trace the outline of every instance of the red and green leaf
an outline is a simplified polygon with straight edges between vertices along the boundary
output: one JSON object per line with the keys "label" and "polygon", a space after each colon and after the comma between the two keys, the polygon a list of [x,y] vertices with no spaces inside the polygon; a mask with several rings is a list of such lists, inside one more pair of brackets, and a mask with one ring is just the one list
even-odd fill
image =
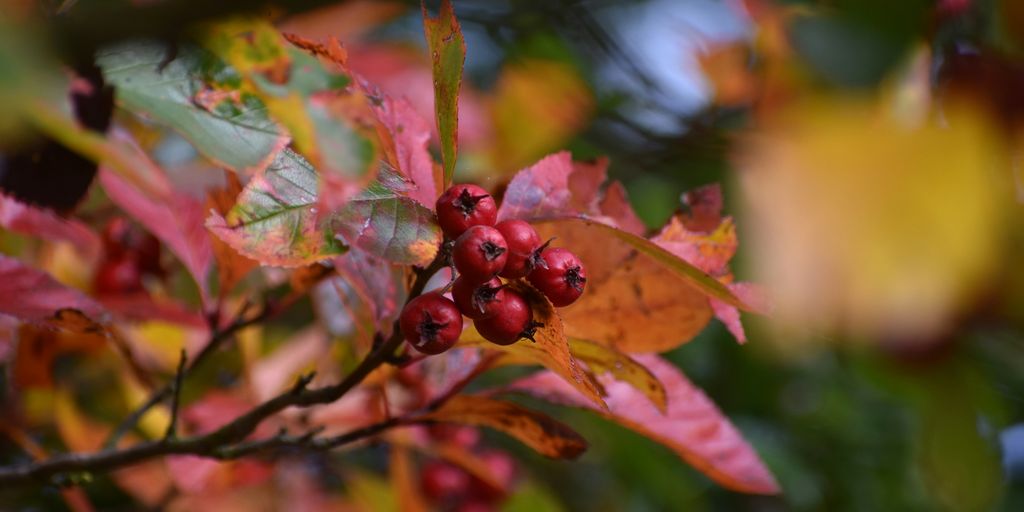
{"label": "red and green leaf", "polygon": [[550,372],[542,372],[515,382],[509,388],[558,403],[591,409],[611,420],[667,446],[683,459],[723,486],[738,491],[759,494],[776,494],[780,492],[779,486],[756,452],[743,438],[741,434],[702,391],[691,384],[681,372],[670,363],[655,355],[636,357],[665,385],[669,399],[667,412],[663,414],[633,387],[627,383],[604,378],[603,383],[608,393],[609,410],[603,413],[562,380]]}
{"label": "red and green leaf", "polygon": [[429,17],[424,4],[423,11],[424,29],[427,45],[431,53],[434,88],[435,115],[441,144],[441,150],[444,173],[441,189],[445,189],[451,182],[454,173],[458,147],[458,100],[466,52],[466,44],[459,24],[455,16],[450,0],[442,0],[438,17]]}
{"label": "red and green leaf", "polygon": [[252,178],[239,195],[236,205],[224,217],[214,211],[206,222],[206,226],[223,241],[245,256],[270,266],[294,267],[322,260],[343,253],[345,249],[321,219],[316,209],[318,188],[317,174],[303,158],[287,149],[278,154],[277,158],[264,172]]}
{"label": "red and green leaf", "polygon": [[439,249],[442,237],[432,210],[399,192],[395,184],[403,184],[401,177],[382,171],[382,180],[372,185],[333,215],[331,225],[337,232],[351,246],[391,262],[424,266],[434,259]]}

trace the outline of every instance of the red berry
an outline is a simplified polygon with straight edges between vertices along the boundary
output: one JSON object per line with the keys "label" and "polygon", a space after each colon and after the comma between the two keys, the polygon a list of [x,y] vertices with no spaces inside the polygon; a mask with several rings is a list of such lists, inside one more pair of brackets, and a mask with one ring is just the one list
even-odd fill
{"label": "red berry", "polygon": [[421,353],[433,355],[442,353],[455,344],[461,333],[463,324],[462,317],[455,303],[436,292],[432,292],[421,295],[410,301],[404,308],[400,317],[400,326],[402,334],[408,343]]}
{"label": "red berry", "polygon": [[425,496],[436,502],[448,501],[466,494],[471,482],[471,476],[464,470],[444,462],[434,460],[425,463],[420,473],[421,486]]}
{"label": "red berry", "polygon": [[476,284],[463,276],[454,281],[451,291],[454,301],[464,315],[472,319],[480,319],[492,316],[499,312],[505,297],[505,291],[499,279],[493,278],[481,284]]}
{"label": "red berry", "polygon": [[450,187],[438,200],[435,207],[439,225],[446,236],[451,239],[456,239],[472,226],[480,225],[493,226],[496,221],[497,213],[497,206],[494,200],[485,190],[478,186],[469,184],[461,184]]}
{"label": "red berry", "polygon": [[508,279],[522,278],[528,275],[535,265],[535,259],[540,256],[535,252],[541,245],[540,237],[531,225],[521,220],[506,220],[499,223],[494,227],[503,235],[509,249],[509,255],[504,269],[499,275]]}
{"label": "red berry", "polygon": [[543,293],[555,307],[562,307],[570,305],[582,295],[586,281],[586,273],[582,263],[576,255],[564,248],[547,248],[542,251],[541,256],[542,263],[529,274],[528,278],[531,284]]}
{"label": "red berry", "polygon": [[475,321],[476,329],[485,339],[499,345],[509,345],[524,337],[528,338],[532,337],[534,327],[532,310],[526,300],[518,293],[512,290],[506,290],[501,309],[497,314],[491,317]]}
{"label": "red berry", "polygon": [[487,226],[473,226],[460,236],[456,241],[452,251],[453,263],[462,276],[471,282],[480,283],[487,281],[502,271],[506,263],[508,255],[508,247],[501,233],[493,227]]}
{"label": "red berry", "polygon": [[140,270],[135,260],[127,256],[123,255],[112,259],[108,259],[102,262],[94,278],[94,291],[100,295],[109,295],[143,291],[143,287]]}

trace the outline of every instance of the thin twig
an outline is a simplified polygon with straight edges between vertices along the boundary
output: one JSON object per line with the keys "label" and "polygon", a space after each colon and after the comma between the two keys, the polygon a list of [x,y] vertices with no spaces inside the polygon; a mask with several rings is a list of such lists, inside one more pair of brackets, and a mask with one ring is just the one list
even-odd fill
{"label": "thin twig", "polygon": [[179,413],[181,388],[185,369],[185,365],[187,358],[187,352],[182,348],[179,361],[171,389],[172,398],[171,401],[171,413],[170,420],[164,435],[165,440],[176,437],[176,430]]}
{"label": "thin twig", "polygon": [[[263,420],[291,406],[305,407],[334,402],[363,381],[368,375],[385,362],[404,341],[396,321],[390,337],[372,351],[356,368],[337,384],[315,389],[307,389],[314,374],[303,375],[291,388],[264,402],[212,432],[180,439],[170,438],[143,442],[123,449],[107,448],[92,454],[62,454],[41,461],[14,467],[0,468],[0,487],[48,482],[52,477],[66,473],[107,471],[138,463],[155,457],[176,454],[189,454],[217,458],[227,458],[244,455],[259,449],[286,446],[284,435],[275,436],[276,441],[243,442]],[[318,449],[329,449],[379,432],[402,423],[412,421],[407,418],[393,418],[386,421],[336,437],[316,440],[311,435],[298,438]],[[430,266],[416,271],[416,279],[410,288],[409,299],[422,293],[429,279],[444,263],[439,256]],[[231,326],[249,325],[249,321],[238,321]]]}

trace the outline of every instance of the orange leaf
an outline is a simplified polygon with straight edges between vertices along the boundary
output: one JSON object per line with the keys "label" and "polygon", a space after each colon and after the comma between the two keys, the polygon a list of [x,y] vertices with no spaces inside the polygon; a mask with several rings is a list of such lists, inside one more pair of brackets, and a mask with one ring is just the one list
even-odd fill
{"label": "orange leaf", "polygon": [[658,356],[649,355],[636,357],[666,386],[669,398],[667,414],[663,414],[629,384],[605,378],[604,384],[608,392],[609,412],[603,412],[593,407],[573,389],[552,373],[542,372],[513,383],[509,389],[520,391],[558,403],[592,409],[609,419],[669,447],[683,459],[723,486],[737,491],[760,494],[778,494],[780,490],[774,478],[755,452],[742,437],[740,433],[703,392],[691,384],[677,368]]}
{"label": "orange leaf", "polygon": [[589,369],[596,374],[610,373],[616,380],[627,383],[646,396],[663,414],[667,407],[666,391],[663,385],[651,371],[625,354],[608,346],[580,339],[570,339],[570,348],[572,355],[577,359],[586,363]]}
{"label": "orange leaf", "polygon": [[569,427],[541,413],[527,409],[514,403],[477,396],[458,395],[447,401],[441,408],[421,418],[428,420],[485,426],[501,431],[515,438],[543,455],[551,458],[574,459],[584,452],[588,445],[584,439]]}
{"label": "orange leaf", "polygon": [[473,327],[465,330],[462,336],[463,342],[501,351],[541,365],[555,372],[595,404],[604,407],[602,393],[593,376],[586,372],[570,353],[569,343],[563,328],[562,321],[555,309],[545,297],[527,284],[520,282],[510,282],[510,286],[525,297],[533,310],[534,321],[544,324],[536,329],[534,337],[535,342],[524,340],[505,346],[495,345],[485,341]]}
{"label": "orange leaf", "polygon": [[[240,280],[254,268],[258,266],[258,262],[242,255],[211,232],[209,236],[211,240],[214,257],[217,263],[220,296],[226,296]],[[222,188],[211,189],[206,202],[207,210],[214,210],[224,217],[231,210],[242,190],[242,186],[236,175],[230,172],[224,172],[227,184]]]}

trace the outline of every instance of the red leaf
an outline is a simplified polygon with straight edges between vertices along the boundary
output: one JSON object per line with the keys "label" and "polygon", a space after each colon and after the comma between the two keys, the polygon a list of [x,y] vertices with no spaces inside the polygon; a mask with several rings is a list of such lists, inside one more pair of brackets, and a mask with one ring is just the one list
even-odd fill
{"label": "red leaf", "polygon": [[530,219],[563,215],[571,213],[570,202],[572,195],[569,189],[569,177],[573,170],[570,152],[563,151],[545,157],[533,165],[518,172],[508,185],[498,213],[498,219]]}
{"label": "red leaf", "polygon": [[16,259],[0,254],[0,313],[6,314],[25,320],[41,320],[51,316],[57,309],[70,308],[77,309],[94,318],[104,315],[104,307],[77,290],[64,286],[45,273],[25,265]]}
{"label": "red leaf", "polygon": [[620,229],[635,235],[642,236],[646,230],[646,227],[642,220],[637,216],[630,203],[624,186],[619,181],[615,181],[609,184],[601,201],[599,207],[603,215],[613,220]]}
{"label": "red leaf", "polygon": [[689,463],[723,486],[737,491],[760,494],[778,494],[780,490],[773,476],[739,432],[703,392],[691,384],[677,368],[657,355],[634,356],[658,377],[668,391],[668,411],[664,416],[638,391],[628,384],[605,377],[603,381],[607,394],[608,412],[604,414],[554,373],[542,372],[515,382],[509,387],[558,403],[591,409],[620,424],[667,446]]}
{"label": "red leaf", "polygon": [[685,218],[673,217],[651,241],[707,273],[717,277],[728,274],[728,263],[735,254],[738,244],[735,225],[731,217],[723,218],[717,226],[706,232],[694,232],[685,227]]}
{"label": "red leaf", "polygon": [[518,172],[509,184],[499,210],[499,220],[514,218],[526,220],[568,216],[582,216],[607,224],[636,235],[642,235],[645,229],[643,224],[630,205],[624,189],[620,182],[612,182],[602,195],[601,188],[607,177],[608,159],[603,157],[590,162],[573,162],[569,152],[563,151],[545,157],[533,165]]}
{"label": "red leaf", "polygon": [[99,174],[100,181],[111,200],[135,219],[165,244],[181,261],[197,283],[204,303],[208,300],[207,277],[213,257],[212,246],[204,224],[204,216],[202,204],[197,200],[190,197],[172,192],[168,192],[158,197],[147,195],[115,173],[102,167]]}
{"label": "red leaf", "polygon": [[28,205],[0,193],[0,226],[12,231],[52,241],[66,241],[71,243],[83,254],[90,258],[97,256],[100,249],[100,239],[88,226],[76,220],[62,218],[50,211]]}
{"label": "red leaf", "polygon": [[380,104],[374,108],[377,118],[390,134],[393,146],[387,149],[388,156],[394,159],[393,165],[407,178],[412,182],[413,188],[405,194],[428,208],[433,208],[438,196],[438,184],[435,180],[434,163],[426,147],[430,139],[430,126],[405,99],[395,99],[385,96]]}

